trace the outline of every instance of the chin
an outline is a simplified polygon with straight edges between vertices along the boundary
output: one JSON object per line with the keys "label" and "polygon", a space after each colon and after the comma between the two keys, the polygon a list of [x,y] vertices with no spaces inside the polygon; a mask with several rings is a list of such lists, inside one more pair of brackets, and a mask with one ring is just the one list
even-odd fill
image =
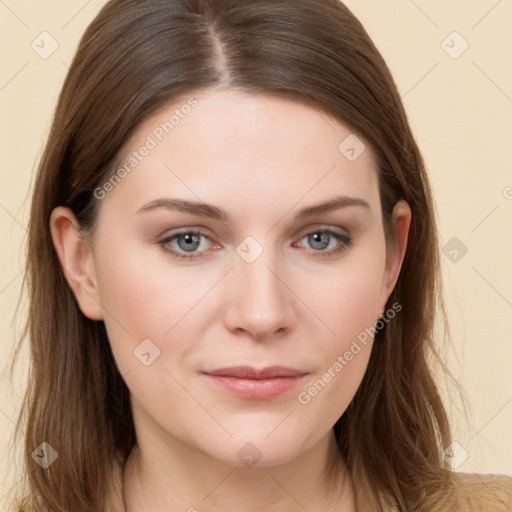
{"label": "chin", "polygon": [[241,468],[245,467],[250,468],[256,467],[260,468],[281,466],[291,462],[303,453],[306,448],[303,441],[293,437],[290,433],[283,430],[281,436],[274,433],[267,437],[268,431],[257,433],[259,434],[242,435],[230,440],[226,443],[218,443],[213,454],[210,445],[208,452],[210,456],[225,463],[230,466]]}

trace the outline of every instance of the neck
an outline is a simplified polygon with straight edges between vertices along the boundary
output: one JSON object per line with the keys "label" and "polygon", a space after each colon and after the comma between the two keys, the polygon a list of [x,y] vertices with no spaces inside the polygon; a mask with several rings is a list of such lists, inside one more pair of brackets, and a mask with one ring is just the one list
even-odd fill
{"label": "neck", "polygon": [[123,496],[127,512],[166,512],[175,511],[200,512],[234,512],[242,509],[246,512],[257,512],[264,510],[271,512],[318,512],[328,510],[338,510],[346,512],[355,512],[354,495],[350,476],[344,463],[339,454],[332,430],[328,435],[321,439],[317,445],[288,463],[279,466],[242,468],[234,467],[178,444],[167,449],[141,441],[132,451],[126,462],[123,472]]}

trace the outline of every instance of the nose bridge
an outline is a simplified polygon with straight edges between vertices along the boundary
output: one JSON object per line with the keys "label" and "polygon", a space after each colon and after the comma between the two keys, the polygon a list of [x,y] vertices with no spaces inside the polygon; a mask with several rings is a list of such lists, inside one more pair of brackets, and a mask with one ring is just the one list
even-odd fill
{"label": "nose bridge", "polygon": [[261,259],[251,264],[239,263],[239,274],[240,282],[245,290],[244,297],[247,297],[247,305],[252,306],[255,310],[259,310],[263,311],[279,304],[282,304],[281,289],[282,285],[271,270],[272,266],[266,259]]}
{"label": "nose bridge", "polygon": [[233,292],[228,307],[227,321],[229,328],[234,330],[241,329],[248,331],[255,337],[269,336],[290,326],[292,322],[292,313],[291,294],[278,276],[282,267],[277,260],[276,250],[269,246],[265,247],[249,237],[238,246],[233,270],[231,274],[231,284]]}

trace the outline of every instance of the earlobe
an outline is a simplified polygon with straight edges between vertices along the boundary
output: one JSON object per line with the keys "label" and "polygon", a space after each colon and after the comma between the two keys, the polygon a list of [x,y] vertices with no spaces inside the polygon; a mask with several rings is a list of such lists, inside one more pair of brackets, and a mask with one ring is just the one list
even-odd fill
{"label": "earlobe", "polygon": [[53,210],[50,219],[50,225],[52,240],[64,275],[70,287],[74,294],[80,308],[84,315],[93,320],[103,320],[103,312],[99,302],[99,295],[92,251],[89,243],[80,231],[78,222],[70,208],[58,207]]}
{"label": "earlobe", "polygon": [[392,221],[394,233],[394,237],[386,258],[386,267],[383,285],[383,289],[385,296],[382,304],[384,305],[391,294],[397,282],[405,255],[406,251],[409,231],[412,215],[409,204],[405,200],[401,200],[396,203],[392,213]]}

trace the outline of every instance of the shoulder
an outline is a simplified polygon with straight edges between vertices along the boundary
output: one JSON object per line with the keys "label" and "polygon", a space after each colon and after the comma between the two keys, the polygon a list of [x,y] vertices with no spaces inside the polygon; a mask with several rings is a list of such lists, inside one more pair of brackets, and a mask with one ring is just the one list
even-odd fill
{"label": "shoulder", "polygon": [[467,512],[512,512],[512,476],[489,474],[467,473],[458,472],[454,474],[454,480],[456,485],[458,497],[458,505],[455,510]]}
{"label": "shoulder", "polygon": [[[430,503],[428,507],[429,512],[512,512],[512,477],[504,475],[471,473],[456,472],[452,473],[453,481],[452,493],[446,494],[436,503]],[[385,509],[388,512],[398,512],[402,509],[390,507]]]}

